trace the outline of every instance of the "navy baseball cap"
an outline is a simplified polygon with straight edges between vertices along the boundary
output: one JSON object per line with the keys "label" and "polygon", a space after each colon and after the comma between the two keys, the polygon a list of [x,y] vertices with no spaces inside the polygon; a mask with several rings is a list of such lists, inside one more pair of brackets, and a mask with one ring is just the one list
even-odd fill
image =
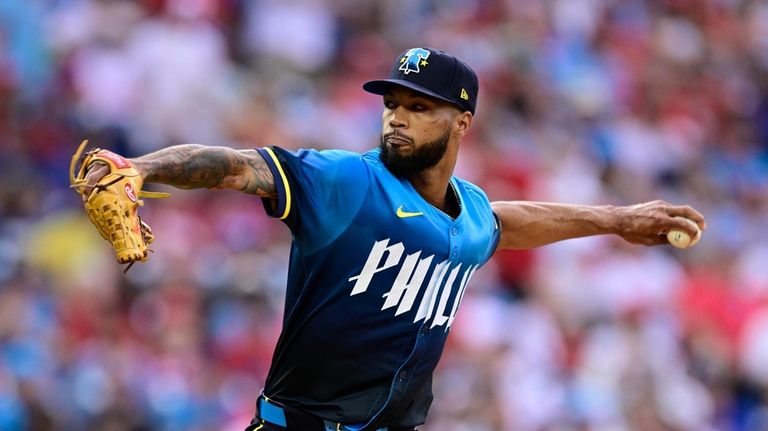
{"label": "navy baseball cap", "polygon": [[366,82],[363,86],[364,90],[374,94],[384,95],[393,85],[399,85],[430,96],[452,103],[464,111],[475,112],[479,87],[477,75],[468,65],[450,54],[443,51],[430,48],[412,48],[405,51],[396,58],[387,79],[374,80]]}

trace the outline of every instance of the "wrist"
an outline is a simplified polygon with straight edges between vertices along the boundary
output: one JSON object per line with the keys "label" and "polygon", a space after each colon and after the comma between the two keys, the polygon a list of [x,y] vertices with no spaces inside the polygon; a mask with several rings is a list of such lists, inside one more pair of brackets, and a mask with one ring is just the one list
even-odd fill
{"label": "wrist", "polygon": [[138,158],[131,158],[127,160],[129,161],[129,162],[136,170],[143,179],[146,179],[148,175],[148,165]]}
{"label": "wrist", "polygon": [[605,210],[605,216],[603,230],[609,234],[621,235],[624,230],[624,226],[626,218],[626,214],[625,207],[610,205],[602,206]]}

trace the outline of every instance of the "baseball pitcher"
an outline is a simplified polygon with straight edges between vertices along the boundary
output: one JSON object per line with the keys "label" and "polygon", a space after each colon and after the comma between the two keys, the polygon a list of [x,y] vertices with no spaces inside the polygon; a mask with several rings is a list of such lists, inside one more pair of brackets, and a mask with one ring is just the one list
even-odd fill
{"label": "baseball pitcher", "polygon": [[137,216],[142,197],[155,197],[140,190],[144,182],[168,184],[180,188],[235,189],[261,198],[266,212],[288,226],[292,236],[283,325],[263,392],[258,397],[255,416],[247,430],[323,431],[327,430],[406,431],[423,424],[432,400],[431,379],[465,293],[475,273],[497,250],[531,248],[566,239],[601,234],[617,234],[630,243],[649,245],[666,244],[666,232],[676,228],[693,236],[706,227],[703,216],[692,208],[657,201],[628,206],[594,206],[514,201],[490,202],[481,188],[452,175],[463,137],[471,130],[478,99],[478,77],[468,65],[446,52],[423,47],[408,49],[396,57],[387,78],[366,82],[362,88],[383,98],[381,138],[378,147],[362,154],[345,151],[308,149],[292,152],[276,146],[246,150],[195,145],[174,146],[130,160],[105,150],[90,151],[75,174],[78,157],[73,158],[72,184],[83,196],[88,215],[104,237],[114,245],[120,263],[146,260],[153,234]]}

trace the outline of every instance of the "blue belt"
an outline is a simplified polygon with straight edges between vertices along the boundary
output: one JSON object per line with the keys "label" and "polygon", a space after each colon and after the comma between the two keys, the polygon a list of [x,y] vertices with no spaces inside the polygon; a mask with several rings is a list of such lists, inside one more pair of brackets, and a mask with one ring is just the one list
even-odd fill
{"label": "blue belt", "polygon": [[[299,422],[303,426],[310,422],[314,422],[318,431],[357,431],[361,429],[360,427],[350,426],[346,426],[340,423],[330,421],[315,417],[292,408],[289,409],[262,395],[258,399],[258,414],[261,419],[272,424],[287,428],[289,425],[296,426]],[[395,431],[398,429],[413,429],[411,428],[401,428],[381,427],[372,431]]]}

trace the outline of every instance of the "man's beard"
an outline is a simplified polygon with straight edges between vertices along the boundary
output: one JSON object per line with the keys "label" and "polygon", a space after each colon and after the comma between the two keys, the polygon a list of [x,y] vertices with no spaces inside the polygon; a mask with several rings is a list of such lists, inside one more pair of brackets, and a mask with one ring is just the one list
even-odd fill
{"label": "man's beard", "polygon": [[397,151],[390,148],[386,143],[386,138],[393,134],[388,134],[381,137],[379,148],[381,149],[380,158],[384,164],[394,175],[402,177],[408,177],[421,172],[436,165],[443,157],[447,149],[451,131],[447,130],[444,134],[433,141],[424,144],[418,147],[414,145],[412,153],[407,155],[401,155]]}

